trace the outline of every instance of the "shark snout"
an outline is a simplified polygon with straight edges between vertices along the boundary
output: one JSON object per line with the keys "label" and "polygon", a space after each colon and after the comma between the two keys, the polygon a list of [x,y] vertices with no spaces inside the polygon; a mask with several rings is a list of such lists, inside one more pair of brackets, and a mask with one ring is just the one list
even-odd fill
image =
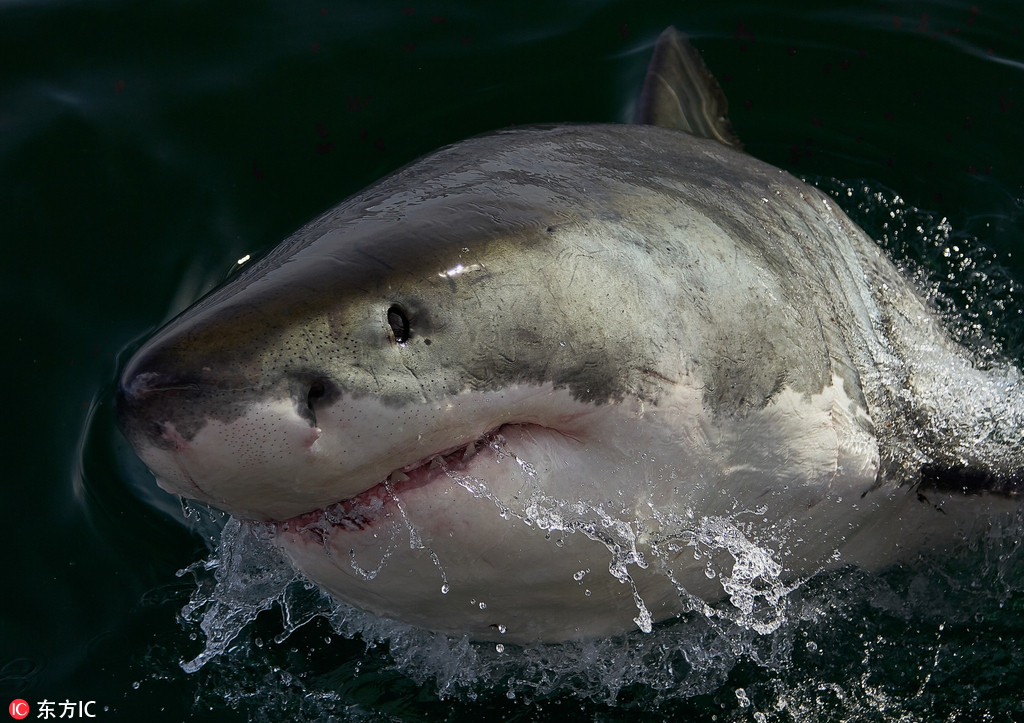
{"label": "shark snout", "polygon": [[307,369],[286,371],[270,381],[234,375],[218,377],[214,368],[205,366],[194,369],[174,369],[160,363],[167,358],[163,355],[152,355],[154,364],[141,364],[134,358],[121,377],[115,400],[118,421],[123,433],[133,443],[140,438],[161,447],[175,440],[191,441],[210,419],[228,422],[245,415],[245,409],[253,405],[274,402],[290,405],[296,417],[313,429],[318,426],[318,414],[340,396],[338,387],[329,376]]}
{"label": "shark snout", "polygon": [[[123,375],[118,388],[115,401],[116,416],[123,434],[137,448],[143,443],[162,448],[178,448],[198,431],[198,425],[190,424],[188,410],[192,405],[192,400],[203,397],[202,385],[188,375],[168,373],[149,370]],[[206,390],[207,397],[213,390]]]}
{"label": "shark snout", "polygon": [[288,495],[302,511],[308,505],[296,487],[317,465],[325,411],[340,395],[337,385],[325,375],[309,369],[287,370],[266,381],[237,374],[218,376],[214,363],[175,368],[172,356],[159,350],[136,355],[125,368],[116,395],[116,416],[123,434],[156,476],[163,489],[257,518],[272,515],[282,508],[293,513],[291,504],[250,505],[241,501]]}

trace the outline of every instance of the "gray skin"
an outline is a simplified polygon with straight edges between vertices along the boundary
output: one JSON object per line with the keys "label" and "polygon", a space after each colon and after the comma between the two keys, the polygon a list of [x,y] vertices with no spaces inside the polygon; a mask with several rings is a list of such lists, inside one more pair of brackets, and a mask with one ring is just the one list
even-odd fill
{"label": "gray skin", "polygon": [[1010,366],[981,371],[947,337],[921,300],[874,244],[821,192],[739,151],[724,116],[722,93],[686,41],[671,29],[660,39],[641,98],[639,121],[660,124],[533,127],[499,132],[443,148],[373,185],[313,221],[159,331],[137,351],[123,372],[117,407],[125,435],[165,489],[264,523],[297,567],[338,598],[374,612],[447,633],[530,642],[616,633],[731,595],[736,605],[737,566],[754,558],[770,563],[754,575],[763,587],[808,576],[836,561],[875,565],[956,543],[972,520],[1015,507],[1021,410],[1018,374]]}

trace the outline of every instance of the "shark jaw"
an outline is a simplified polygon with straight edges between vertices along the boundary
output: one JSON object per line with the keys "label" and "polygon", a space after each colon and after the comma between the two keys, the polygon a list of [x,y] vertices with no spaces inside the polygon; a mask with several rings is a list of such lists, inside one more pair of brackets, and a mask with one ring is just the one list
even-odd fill
{"label": "shark jaw", "polygon": [[433,484],[449,484],[460,475],[468,475],[472,460],[482,450],[498,450],[504,441],[503,431],[514,426],[532,427],[543,432],[554,434],[559,432],[534,425],[505,424],[468,443],[449,450],[441,451],[390,473],[384,480],[357,495],[285,520],[271,523],[273,529],[282,533],[291,532],[311,536],[323,544],[337,527],[341,531],[359,531],[367,529],[398,507],[400,497],[410,490]]}
{"label": "shark jaw", "polygon": [[613,526],[611,521],[634,516],[634,501],[618,489],[609,499],[603,486],[609,471],[616,470],[627,481],[626,461],[607,451],[600,452],[553,428],[536,424],[508,423],[467,444],[399,470],[374,487],[350,499],[270,525],[273,542],[289,556],[295,566],[339,600],[417,626],[449,634],[522,643],[611,635],[636,623],[667,617],[681,610],[677,591],[666,577],[649,570],[634,534]]}

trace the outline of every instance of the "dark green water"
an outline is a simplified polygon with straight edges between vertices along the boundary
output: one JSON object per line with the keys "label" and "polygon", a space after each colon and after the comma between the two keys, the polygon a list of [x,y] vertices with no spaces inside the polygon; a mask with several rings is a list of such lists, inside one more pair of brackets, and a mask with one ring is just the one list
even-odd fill
{"label": "dark green water", "polygon": [[610,703],[568,682],[562,692],[505,697],[509,686],[480,682],[439,701],[437,686],[407,669],[390,670],[387,650],[340,638],[315,622],[281,644],[269,642],[281,626],[271,612],[239,640],[239,651],[190,676],[177,665],[203,647],[175,617],[196,586],[174,573],[209,554],[203,539],[175,518],[176,504],[154,490],[113,429],[109,399],[121,351],[224,276],[237,257],[272,245],[314,215],[383,174],[436,147],[491,128],[545,121],[609,121],[625,119],[657,32],[671,23],[690,33],[730,98],[733,123],[750,153],[831,188],[857,221],[943,292],[940,300],[968,341],[1024,360],[1024,147],[1024,10],[1015,2],[812,3],[456,2],[57,2],[0,0],[0,283],[4,312],[4,493],[10,520],[0,621],[0,697],[96,702],[100,720],[383,719],[625,719],[634,717],[717,720],[1008,720],[1024,718],[1024,585],[1018,529],[943,569],[940,583],[901,573],[866,582],[855,574],[811,583],[800,599],[821,609],[722,668],[721,679],[688,689],[686,663],[679,663],[680,694],[664,696],[635,685]]}

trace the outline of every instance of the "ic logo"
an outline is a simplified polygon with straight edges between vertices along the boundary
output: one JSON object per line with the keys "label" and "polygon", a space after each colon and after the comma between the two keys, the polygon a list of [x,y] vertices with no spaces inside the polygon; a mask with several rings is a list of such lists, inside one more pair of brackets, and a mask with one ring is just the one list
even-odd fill
{"label": "ic logo", "polygon": [[20,699],[14,699],[9,706],[9,710],[11,717],[17,720],[21,720],[27,717],[30,712],[30,707],[27,701]]}

